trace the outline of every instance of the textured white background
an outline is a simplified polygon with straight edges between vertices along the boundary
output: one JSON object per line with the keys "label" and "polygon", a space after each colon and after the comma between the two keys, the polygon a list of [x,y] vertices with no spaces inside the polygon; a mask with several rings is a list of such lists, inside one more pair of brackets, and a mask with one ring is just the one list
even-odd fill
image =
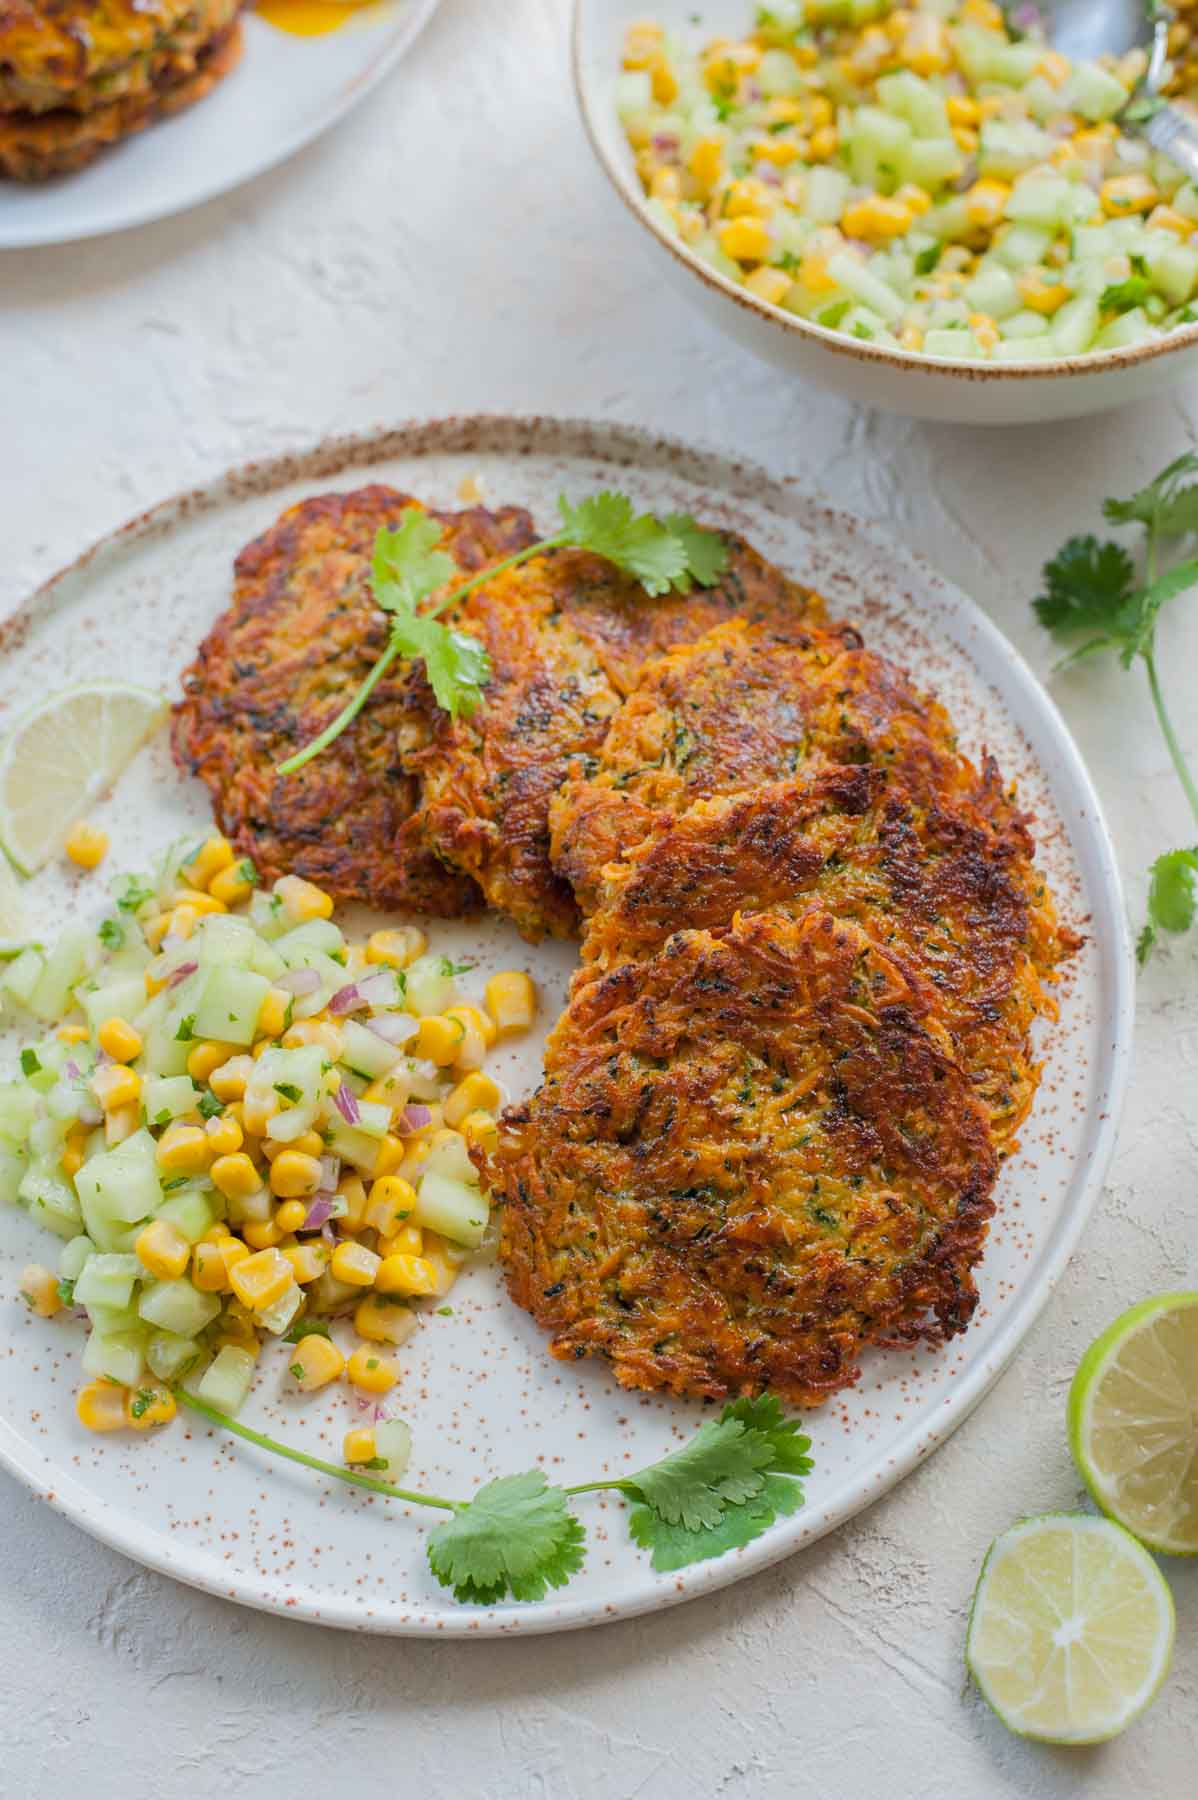
{"label": "textured white background", "polygon": [[[984,1546],[1015,1514],[1081,1503],[1061,1428],[1064,1396],[1079,1353],[1114,1313],[1146,1293],[1198,1283],[1198,953],[1180,944],[1158,959],[1142,984],[1133,1089],[1107,1191],[1070,1272],[1011,1371],[945,1449],[870,1513],[794,1560],[719,1596],[652,1618],[564,1638],[468,1645],[357,1639],[257,1616],[177,1587],[99,1547],[0,1475],[0,1793],[68,1793],[261,1800],[418,1793],[484,1800],[630,1800],[633,1795],[915,1800],[1193,1794],[1198,1754],[1198,1566],[1168,1566],[1180,1616],[1175,1670],[1154,1712],[1122,1741],[1091,1752],[1048,1752],[1007,1736],[965,1684],[960,1654],[966,1607]],[[605,191],[577,127],[565,66],[566,0],[450,0],[398,74],[344,127],[281,171],[186,218],[93,245],[0,256],[0,610],[129,513],[242,459],[401,418],[489,408],[615,417],[745,452],[886,523],[975,595],[1043,673],[1052,656],[1027,607],[1041,562],[1069,530],[1096,524],[1100,496],[1128,489],[1198,437],[1198,386],[1096,422],[993,434],[905,423],[785,384],[649,284],[634,230]],[[1139,682],[1095,664],[1056,689],[1104,795],[1139,921],[1145,865],[1158,849],[1193,837]],[[1198,755],[1198,608],[1165,621],[1162,662],[1188,748]]]}

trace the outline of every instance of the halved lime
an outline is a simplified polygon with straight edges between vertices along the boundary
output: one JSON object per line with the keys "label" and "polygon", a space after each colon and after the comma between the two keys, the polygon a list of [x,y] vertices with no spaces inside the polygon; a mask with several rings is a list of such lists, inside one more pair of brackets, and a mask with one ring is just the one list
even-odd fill
{"label": "halved lime", "polygon": [[104,793],[162,718],[167,707],[163,698],[142,688],[115,682],[93,682],[50,695],[23,716],[0,747],[0,842],[20,872],[31,874],[58,850],[71,825]]}
{"label": "halved lime", "polygon": [[1142,1302],[1119,1317],[1085,1353],[1071,1387],[1067,1413],[1070,1447],[1079,1471],[1097,1504],[1153,1550],[1180,1555],[1198,1555],[1198,1292],[1167,1294]]}
{"label": "halved lime", "polygon": [[18,880],[8,859],[0,851],[0,959],[9,959],[25,947],[29,937],[26,912]]}
{"label": "halved lime", "polygon": [[1169,1587],[1149,1554],[1120,1525],[1089,1515],[1050,1514],[1022,1521],[997,1538],[989,1550],[975,1592],[967,1634],[966,1662],[983,1695],[1005,1725],[1021,1735],[1059,1744],[1096,1743],[1120,1733],[1150,1704],[1169,1670],[1174,1632],[1174,1609]]}

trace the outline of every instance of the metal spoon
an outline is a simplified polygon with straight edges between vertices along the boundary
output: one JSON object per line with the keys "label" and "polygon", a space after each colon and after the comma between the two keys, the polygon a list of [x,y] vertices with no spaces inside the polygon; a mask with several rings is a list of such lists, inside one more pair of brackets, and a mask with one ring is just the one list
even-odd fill
{"label": "metal spoon", "polygon": [[1191,181],[1198,181],[1198,120],[1160,94],[1168,60],[1168,33],[1176,16],[1167,5],[1149,0],[1040,0],[1039,10],[1045,15],[1053,46],[1075,59],[1090,59],[1107,52],[1119,55],[1140,45],[1150,49],[1149,65],[1138,91],[1118,119],[1122,129],[1145,138],[1152,147],[1178,164]]}

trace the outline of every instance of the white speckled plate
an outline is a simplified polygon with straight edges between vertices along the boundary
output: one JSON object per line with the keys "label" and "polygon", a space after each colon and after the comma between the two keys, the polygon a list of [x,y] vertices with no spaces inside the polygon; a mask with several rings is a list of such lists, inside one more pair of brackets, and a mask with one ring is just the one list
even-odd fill
{"label": "white speckled plate", "polygon": [[345,25],[332,34],[306,38],[287,34],[249,11],[243,16],[244,52],[240,63],[212,92],[186,112],[160,122],[107,151],[83,171],[45,183],[28,185],[0,179],[0,249],[72,242],[152,222],[196,206],[276,166],[334,124],[370,92],[404,54],[438,6],[440,0],[381,0],[351,13]]}
{"label": "white speckled plate", "polygon": [[[186,1419],[150,1439],[92,1437],[76,1424],[72,1405],[82,1328],[29,1317],[16,1294],[21,1264],[53,1246],[17,1211],[0,1218],[0,1458],[36,1491],[86,1529],[135,1558],[219,1595],[342,1627],[407,1634],[518,1634],[592,1624],[710,1591],[789,1554],[869,1504],[944,1441],[1002,1371],[1059,1278],[1097,1194],[1112,1146],[1130,1044],[1132,973],[1118,875],[1094,793],[1060,717],[1015,652],[973,604],[899,544],[753,468],[614,426],[531,420],[467,419],[411,427],[249,467],[199,492],[165,503],[100,545],[34,596],[0,634],[0,728],[31,692],[94,675],[126,674],[176,692],[178,672],[227,599],[231,557],[287,504],[321,490],[383,479],[440,505],[455,505],[461,480],[476,476],[488,502],[522,502],[548,522],[556,494],[616,484],[659,510],[681,507],[732,525],[864,626],[869,640],[906,663],[954,707],[967,747],[991,746],[1035,815],[1044,861],[1068,917],[1084,924],[1088,940],[1064,987],[1060,1021],[1044,1035],[1045,1080],[1020,1153],[1004,1168],[975,1323],[945,1351],[867,1355],[859,1387],[808,1417],[816,1461],[805,1509],[743,1551],[672,1576],[657,1576],[628,1539],[619,1501],[582,1501],[590,1547],[584,1572],[551,1602],[483,1611],[458,1606],[434,1582],[423,1559],[424,1526],[437,1520],[281,1463]],[[484,1479],[541,1463],[552,1478],[575,1482],[645,1464],[693,1430],[700,1408],[620,1391],[600,1366],[551,1362],[537,1327],[505,1299],[496,1270],[483,1266],[458,1283],[451,1317],[431,1313],[404,1351],[400,1402],[415,1434],[409,1485],[465,1496]],[[204,790],[178,778],[162,737],[140,755],[101,814],[114,839],[108,868],[137,867],[163,840],[206,823]],[[269,1353],[246,1419],[334,1460],[354,1407],[342,1392],[303,1404],[284,1393],[282,1351]],[[437,926],[434,942],[478,959],[477,985],[494,966],[518,962],[536,970],[550,1022],[574,958],[568,945],[531,951],[495,919],[482,926]],[[81,907],[99,908],[98,882],[55,867],[41,874],[30,897],[49,927]],[[500,1075],[516,1091],[536,1081],[538,1045],[507,1054]]]}

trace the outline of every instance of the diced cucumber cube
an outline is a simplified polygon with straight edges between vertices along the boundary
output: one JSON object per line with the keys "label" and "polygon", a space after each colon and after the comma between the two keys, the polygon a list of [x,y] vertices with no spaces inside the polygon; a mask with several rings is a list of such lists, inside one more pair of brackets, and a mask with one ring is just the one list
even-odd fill
{"label": "diced cucumber cube", "polygon": [[423,1177],[417,1190],[417,1201],[412,1222],[440,1233],[455,1242],[474,1249],[483,1241],[489,1218],[489,1205],[479,1188],[430,1170]]}
{"label": "diced cucumber cube", "polygon": [[966,285],[963,291],[965,299],[972,310],[986,313],[997,321],[1010,317],[1021,309],[1022,301],[1014,279],[1006,269],[996,263],[980,270]]}
{"label": "diced cucumber cube", "polygon": [[187,1074],[162,1078],[148,1076],[143,1084],[142,1101],[146,1117],[150,1125],[156,1128],[167,1125],[173,1120],[195,1110],[199,1097],[199,1092],[194,1081]]}
{"label": "diced cucumber cube", "polygon": [[247,1398],[253,1381],[256,1365],[255,1358],[247,1351],[235,1346],[226,1345],[218,1353],[198,1384],[196,1391],[198,1398],[230,1417],[236,1415]]}
{"label": "diced cucumber cube", "polygon": [[468,1185],[479,1185],[479,1175],[472,1161],[464,1138],[458,1132],[436,1144],[429,1152],[425,1164],[426,1171],[445,1175]]}
{"label": "diced cucumber cube", "polygon": [[858,260],[845,252],[837,252],[828,259],[828,275],[843,288],[889,323],[896,323],[905,313],[905,304],[895,291]]}
{"label": "diced cucumber cube", "polygon": [[342,1026],[343,1040],[343,1052],[341,1060],[345,1065],[372,1079],[380,1077],[390,1072],[402,1058],[403,1052],[398,1046],[389,1043],[377,1033],[351,1020],[347,1020]]}
{"label": "diced cucumber cube", "polygon": [[89,1307],[96,1305],[120,1309],[130,1307],[134,1284],[144,1272],[137,1256],[125,1254],[106,1254],[97,1252],[90,1257],[76,1281],[75,1299],[78,1304]]}
{"label": "diced cucumber cube", "polygon": [[1020,340],[1039,337],[1046,333],[1046,322],[1044,316],[1030,309],[1026,309],[1004,320],[1000,325],[1000,335],[1007,340]]}
{"label": "diced cucumber cube", "polygon": [[[335,1111],[331,1112],[325,1130],[330,1151],[352,1165],[363,1175],[372,1175],[375,1171],[380,1149],[380,1138],[350,1126]],[[268,1215],[274,1209],[268,1207]]]}
{"label": "diced cucumber cube", "polygon": [[19,1202],[26,1206],[35,1222],[64,1238],[70,1238],[78,1234],[83,1219],[76,1193],[57,1168],[40,1160],[27,1167],[18,1185],[17,1195]]}
{"label": "diced cucumber cube", "polygon": [[1171,202],[1173,208],[1185,217],[1198,223],[1198,186],[1186,180],[1173,196]]}
{"label": "diced cucumber cube", "polygon": [[1099,319],[1098,301],[1090,294],[1079,294],[1062,306],[1052,321],[1051,334],[1061,356],[1079,355],[1089,348],[1098,329]]}
{"label": "diced cucumber cube", "polygon": [[170,1193],[157,1208],[156,1217],[175,1226],[190,1243],[195,1244],[211,1228],[223,1211],[223,1202],[219,1201],[214,1191],[206,1191],[197,1186]]}
{"label": "diced cucumber cube", "polygon": [[200,1292],[185,1278],[158,1282],[142,1291],[138,1307],[141,1318],[149,1324],[182,1337],[194,1337],[218,1315],[221,1303],[217,1296]]}
{"label": "diced cucumber cube", "polygon": [[262,1004],[271,984],[267,978],[246,970],[219,964],[205,971],[201,996],[195,1010],[194,1036],[208,1038],[241,1046],[252,1044]]}
{"label": "diced cucumber cube", "polygon": [[996,118],[984,122],[981,129],[978,165],[981,174],[1009,180],[1028,171],[1049,156],[1054,146],[1054,140],[1029,120],[1005,120]]}
{"label": "diced cucumber cube", "polygon": [[0,1202],[12,1205],[20,1204],[19,1189],[27,1168],[27,1155],[22,1151],[0,1146]]}
{"label": "diced cucumber cube", "polygon": [[144,977],[140,975],[131,975],[109,980],[81,996],[83,1009],[94,1034],[108,1018],[119,1017],[131,1023],[142,1012],[146,1001]]}
{"label": "diced cucumber cube", "polygon": [[[1144,257],[1150,278],[1164,297],[1175,306],[1182,306],[1191,298],[1198,283],[1198,253],[1187,245],[1174,241],[1157,246],[1150,241],[1154,234],[1150,233],[1144,251]],[[1161,233],[1162,237],[1172,235]]]}
{"label": "diced cucumber cube", "polygon": [[801,91],[803,79],[794,57],[785,51],[770,49],[762,56],[754,75],[754,80],[767,98],[791,96]]}
{"label": "diced cucumber cube", "polygon": [[97,946],[94,933],[88,926],[76,925],[65,929],[57,944],[48,956],[28,1001],[29,1008],[39,1017],[51,1023],[60,1020],[70,1009],[71,991],[87,972],[89,961]]}
{"label": "diced cucumber cube", "polygon": [[925,333],[923,348],[925,354],[934,358],[973,359],[981,357],[983,353],[972,331],[968,329],[958,328],[930,329]]}
{"label": "diced cucumber cube", "polygon": [[58,1270],[60,1278],[70,1281],[75,1281],[81,1273],[88,1260],[95,1253],[95,1247],[87,1236],[81,1234],[65,1243],[59,1257]]}
{"label": "diced cucumber cube", "polygon": [[1043,46],[1035,42],[1020,41],[1013,43],[1005,43],[995,52],[992,63],[993,74],[992,79],[1014,87],[1022,87],[1034,74],[1044,54]]}
{"label": "diced cucumber cube", "polygon": [[91,1378],[105,1377],[128,1387],[135,1387],[141,1379],[143,1369],[146,1338],[144,1331],[125,1331],[105,1334],[93,1329],[82,1356],[82,1371]]}
{"label": "diced cucumber cube", "polygon": [[247,922],[237,915],[223,914],[209,914],[201,918],[188,944],[185,960],[198,960],[202,966],[222,965],[244,968],[252,967],[257,936]]}
{"label": "diced cucumber cube", "polygon": [[75,1176],[75,1184],[86,1214],[97,1213],[112,1221],[128,1223],[146,1218],[154,1214],[162,1198],[156,1163],[156,1143],[144,1128],[132,1135],[121,1144],[88,1160]]}
{"label": "diced cucumber cube", "polygon": [[[1063,227],[1075,219],[1074,204],[1077,191],[1073,183],[1056,174],[1034,173],[1022,176],[1015,184],[1006,204],[1006,215],[1009,219],[1045,227]],[[1093,211],[1093,196],[1086,192],[1086,211]]]}
{"label": "diced cucumber cube", "polygon": [[15,1146],[22,1146],[27,1139],[36,1109],[36,1098],[25,1082],[0,1083],[0,1139]]}
{"label": "diced cucumber cube", "polygon": [[944,97],[930,83],[911,72],[903,70],[880,78],[877,83],[878,94],[886,110],[906,120],[911,126],[917,137],[924,139],[947,138],[951,136],[951,128]]}
{"label": "diced cucumber cube", "polygon": [[818,165],[809,171],[806,181],[804,204],[804,214],[816,224],[834,224],[838,222],[846,206],[852,184],[847,172],[824,165]]}
{"label": "diced cucumber cube", "polygon": [[1060,354],[1055,338],[1048,332],[1037,336],[1002,340],[995,348],[993,354],[995,359],[1004,362],[1017,362],[1056,359]]}
{"label": "diced cucumber cube", "polygon": [[307,966],[305,962],[291,960],[302,951],[316,950],[328,955],[344,950],[345,940],[340,928],[330,920],[313,919],[295,926],[275,940],[273,947],[289,967]]}
{"label": "diced cucumber cube", "polygon": [[411,1012],[419,1016],[429,1016],[443,1013],[458,1002],[460,997],[454,977],[446,972],[449,965],[444,957],[436,955],[424,955],[414,961],[405,972],[406,979],[401,999]]}
{"label": "diced cucumber cube", "polygon": [[298,1312],[303,1300],[302,1289],[294,1283],[275,1303],[258,1314],[258,1321],[264,1329],[276,1336],[282,1335],[288,1328]]}
{"label": "diced cucumber cube", "polygon": [[893,189],[906,165],[907,153],[914,137],[911,128],[905,119],[898,118],[879,107],[864,105],[858,108],[852,121],[847,146],[853,179],[873,189]]}
{"label": "diced cucumber cube", "polygon": [[1017,272],[1043,262],[1054,241],[1055,231],[1033,223],[1023,223],[1006,232],[996,244],[991,254],[1004,265]]}
{"label": "diced cucumber cube", "polygon": [[168,1332],[155,1332],[148,1339],[145,1351],[145,1360],[153,1375],[158,1379],[169,1384],[175,1383],[204,1352],[198,1340],[178,1336]]}
{"label": "diced cucumber cube", "polygon": [[1128,89],[1112,74],[1096,62],[1083,62],[1076,66],[1067,80],[1061,94],[1062,109],[1079,114],[1090,123],[1097,123],[1114,117],[1128,101]]}
{"label": "diced cucumber cube", "polygon": [[142,1334],[146,1329],[135,1307],[113,1308],[97,1303],[88,1309],[93,1329],[103,1337],[125,1332]]}
{"label": "diced cucumber cube", "polygon": [[374,1429],[375,1453],[382,1466],[379,1472],[392,1482],[397,1481],[406,1470],[410,1462],[412,1445],[412,1437],[410,1427],[402,1420],[393,1419],[380,1422]]}
{"label": "diced cucumber cube", "polygon": [[1135,308],[1121,315],[1101,332],[1094,347],[1103,349],[1132,347],[1139,343],[1151,340],[1156,334],[1143,308]]}
{"label": "diced cucumber cube", "polygon": [[31,998],[45,967],[45,955],[34,946],[24,949],[15,959],[8,962],[0,978],[0,988],[7,997],[26,1008],[30,1007]]}

